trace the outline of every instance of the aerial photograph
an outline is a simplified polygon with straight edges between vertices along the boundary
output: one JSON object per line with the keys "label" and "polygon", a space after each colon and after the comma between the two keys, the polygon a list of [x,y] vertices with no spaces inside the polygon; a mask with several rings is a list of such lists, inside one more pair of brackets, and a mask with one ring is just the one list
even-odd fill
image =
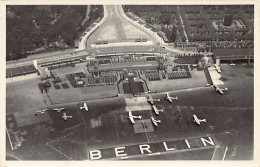
{"label": "aerial photograph", "polygon": [[135,4],[113,5],[100,4],[92,5],[35,5],[7,4],[5,8],[6,32],[6,80],[4,84],[6,88],[5,133],[5,161],[85,161],[111,160],[115,161],[132,160],[165,160],[169,161],[180,160],[199,160],[222,161],[252,160],[256,158],[254,152],[254,18],[255,4],[195,5],[139,5]]}

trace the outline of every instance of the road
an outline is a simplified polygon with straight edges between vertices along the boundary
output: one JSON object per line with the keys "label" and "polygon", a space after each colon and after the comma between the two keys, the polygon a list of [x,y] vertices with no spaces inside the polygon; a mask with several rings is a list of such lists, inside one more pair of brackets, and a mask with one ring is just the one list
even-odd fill
{"label": "road", "polygon": [[[120,10],[120,6],[116,5],[113,6],[109,5],[104,7],[108,8],[107,9],[107,18],[103,24],[91,35],[87,41],[87,50],[78,51],[77,54],[73,54],[74,49],[70,49],[62,51],[52,52],[34,55],[30,56],[27,58],[19,60],[6,62],[6,68],[11,68],[33,64],[32,60],[38,60],[38,62],[42,62],[53,61],[59,59],[74,57],[74,58],[83,56],[100,54],[115,53],[119,53],[132,52],[130,53],[139,52],[148,52],[146,51],[155,52],[167,52],[163,49],[158,44],[155,38],[141,28],[136,26],[124,19]],[[90,47],[92,43],[100,40],[106,40],[113,43],[122,43],[122,46],[103,46],[102,48]],[[153,44],[149,45],[144,45],[140,42],[140,46],[130,46],[125,42],[133,41],[137,38],[146,38],[149,42]]]}
{"label": "road", "polygon": [[[87,45],[87,49],[75,52],[74,53],[74,49],[65,50],[34,55],[30,55],[28,58],[12,61],[6,62],[6,69],[11,68],[34,64],[33,63],[33,60],[38,60],[39,63],[54,61],[58,59],[79,58],[86,56],[101,55],[115,53],[145,53],[149,52],[160,53],[171,53],[173,54],[184,53],[184,51],[181,51],[175,48],[172,48],[166,44],[163,45],[163,48],[158,42],[155,37],[146,30],[145,29],[135,25],[124,18],[122,13],[121,6],[117,5],[105,5],[107,13],[107,17],[103,24],[95,31],[91,35],[88,39],[86,45]],[[96,41],[108,41],[108,44],[98,45],[94,46]],[[147,42],[137,43],[139,44],[133,42],[137,39],[147,39]]]}
{"label": "road", "polygon": [[136,26],[126,20],[123,16],[121,12],[120,7],[119,5],[108,5],[106,6],[105,6],[107,13],[107,18],[103,24],[88,38],[87,44],[87,48],[91,47],[91,43],[92,44],[98,41],[105,40],[109,42],[115,43],[120,42],[134,41],[134,39],[139,38],[145,38],[149,41],[152,41],[153,45],[156,45],[156,39],[150,36],[151,35],[139,27]]}

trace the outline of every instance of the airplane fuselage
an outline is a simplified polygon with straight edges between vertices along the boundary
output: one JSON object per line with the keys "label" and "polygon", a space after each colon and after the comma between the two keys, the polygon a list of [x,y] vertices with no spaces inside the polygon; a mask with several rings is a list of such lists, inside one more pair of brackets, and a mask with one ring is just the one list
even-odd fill
{"label": "airplane fuselage", "polygon": [[199,125],[200,125],[201,122],[206,122],[206,119],[200,119],[195,115],[193,115],[194,122]]}
{"label": "airplane fuselage", "polygon": [[129,111],[129,116],[128,117],[133,124],[134,124],[134,119],[142,119],[142,116],[141,115],[137,116],[132,115],[132,113],[133,112]]}
{"label": "airplane fuselage", "polygon": [[85,104],[81,107],[79,108],[81,109],[85,109],[85,111],[88,111],[88,107],[86,103],[83,103]]}
{"label": "airplane fuselage", "polygon": [[165,98],[167,101],[168,99],[171,104],[172,102],[172,100],[178,100],[178,99],[177,95],[176,97],[172,97],[167,93]]}

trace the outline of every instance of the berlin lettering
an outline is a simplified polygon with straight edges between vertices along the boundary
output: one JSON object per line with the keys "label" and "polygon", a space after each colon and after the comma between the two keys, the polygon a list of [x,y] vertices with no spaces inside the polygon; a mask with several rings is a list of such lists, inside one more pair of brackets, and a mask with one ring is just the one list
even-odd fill
{"label": "berlin lettering", "polygon": [[89,156],[90,160],[108,159],[113,158],[124,158],[137,155],[150,155],[168,152],[170,151],[187,150],[196,149],[194,148],[211,147],[216,145],[211,137],[201,137],[199,138],[195,138],[170,141],[161,142],[145,144],[134,145],[117,147],[113,148],[102,149],[89,151]]}

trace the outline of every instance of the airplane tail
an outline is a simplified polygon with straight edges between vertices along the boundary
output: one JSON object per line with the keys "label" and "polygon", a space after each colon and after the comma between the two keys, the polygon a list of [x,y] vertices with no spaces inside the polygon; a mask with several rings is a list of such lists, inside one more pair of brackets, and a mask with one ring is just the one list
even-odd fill
{"label": "airplane tail", "polygon": [[156,121],[159,123],[161,123],[161,120]]}
{"label": "airplane tail", "polygon": [[157,110],[160,112],[164,112],[162,108],[161,110]]}
{"label": "airplane tail", "polygon": [[176,96],[176,100],[178,100],[178,96]]}
{"label": "airplane tail", "polygon": [[206,119],[201,120],[204,122],[206,122]]}
{"label": "airplane tail", "polygon": [[226,92],[228,89],[229,88],[225,88]]}
{"label": "airplane tail", "polygon": [[80,107],[80,109],[83,109],[85,107]]}

